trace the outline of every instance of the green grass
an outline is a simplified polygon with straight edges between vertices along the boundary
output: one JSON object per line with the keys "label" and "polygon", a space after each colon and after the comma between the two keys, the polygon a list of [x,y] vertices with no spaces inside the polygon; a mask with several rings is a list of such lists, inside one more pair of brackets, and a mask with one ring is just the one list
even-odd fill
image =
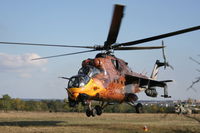
{"label": "green grass", "polygon": [[58,113],[36,112],[10,112],[8,113],[0,113],[0,133],[60,133],[78,133],[82,132],[83,133],[144,133],[143,127],[146,125],[149,129],[148,133],[200,133],[200,115],[195,115],[187,116],[172,114],[111,114],[105,113],[101,116],[93,117],[86,117],[84,113]]}

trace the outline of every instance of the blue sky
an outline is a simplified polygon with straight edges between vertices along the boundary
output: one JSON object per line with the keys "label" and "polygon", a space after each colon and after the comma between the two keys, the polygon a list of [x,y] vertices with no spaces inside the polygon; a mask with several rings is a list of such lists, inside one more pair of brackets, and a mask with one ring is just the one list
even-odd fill
{"label": "blue sky", "polygon": [[[8,0],[0,0],[0,41],[41,43],[75,45],[88,45],[90,46],[103,44],[107,37],[112,15],[113,7],[114,4],[122,4],[126,5],[125,13],[117,40],[118,43],[131,41],[152,36],[190,27],[200,25],[200,1],[196,0],[170,0],[166,1],[156,0],[148,1],[142,0],[138,1],[134,0],[87,0],[81,1],[73,0],[58,0],[60,1],[52,0],[20,0],[16,1]],[[97,53],[89,53],[78,55],[56,58],[34,62],[30,62],[29,58],[40,56],[44,56],[68,53],[83,50],[81,49],[62,48],[50,47],[16,46],[9,45],[0,45],[0,95],[8,94],[12,97],[27,98],[57,98],[64,99],[67,95],[65,89],[67,86],[67,81],[57,78],[60,76],[70,77],[76,74],[81,65],[82,60],[89,58],[93,58]],[[200,83],[196,85],[197,92],[190,90],[186,90],[199,74],[194,70],[200,67],[189,59],[190,56],[200,61],[200,31],[193,32],[164,39],[168,61],[174,66],[175,71],[160,69],[159,80],[171,79],[176,81],[169,84],[169,92],[172,96],[172,99],[182,99],[193,98],[200,99],[199,94]],[[115,52],[116,56],[127,61],[132,69],[137,72],[147,72],[147,75],[150,75],[156,58],[162,60],[162,55],[161,50],[156,50],[152,51],[137,51]],[[161,39],[140,45],[141,46],[161,45]],[[154,99],[148,97],[143,94],[139,94],[140,99]],[[160,88],[160,95],[163,93]]]}

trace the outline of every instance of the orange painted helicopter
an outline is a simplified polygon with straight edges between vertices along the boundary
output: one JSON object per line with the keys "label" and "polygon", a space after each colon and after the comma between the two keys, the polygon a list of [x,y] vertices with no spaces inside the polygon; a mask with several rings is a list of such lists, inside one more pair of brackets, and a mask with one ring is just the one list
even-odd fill
{"label": "orange painted helicopter", "polygon": [[[147,96],[153,97],[157,97],[158,94],[156,90],[156,87],[164,88],[164,95],[161,95],[165,98],[170,98],[169,94],[168,96],[167,82],[172,82],[172,80],[168,80],[160,81],[157,80],[158,70],[161,67],[171,67],[166,60],[164,52],[164,45],[162,42],[162,46],[140,47],[131,47],[131,46],[168,37],[189,32],[200,29],[200,26],[197,26],[172,32],[151,37],[129,42],[123,43],[116,43],[117,38],[121,23],[122,17],[123,17],[124,7],[123,5],[115,5],[114,10],[113,16],[109,32],[107,39],[103,45],[91,46],[80,46],[62,45],[40,44],[27,43],[7,42],[0,42],[0,44],[28,45],[41,46],[69,47],[78,48],[86,48],[91,50],[72,53],[64,54],[33,59],[34,60],[50,58],[64,56],[97,51],[104,51],[97,54],[95,58],[82,61],[82,66],[78,72],[78,74],[70,78],[64,77],[60,77],[68,80],[68,86],[66,89],[68,94],[69,106],[74,107],[80,103],[85,106],[87,106],[86,113],[88,117],[102,114],[104,108],[114,102],[121,103],[125,102],[135,107],[136,112],[140,113],[142,109],[142,103],[135,104],[138,99],[136,94],[144,90]],[[151,76],[149,78],[145,75],[134,72],[128,67],[128,63],[123,60],[118,58],[114,56],[113,51],[118,50],[147,50],[150,49],[163,49],[164,63],[157,60],[153,69]],[[91,101],[95,100],[101,103],[92,108]]]}

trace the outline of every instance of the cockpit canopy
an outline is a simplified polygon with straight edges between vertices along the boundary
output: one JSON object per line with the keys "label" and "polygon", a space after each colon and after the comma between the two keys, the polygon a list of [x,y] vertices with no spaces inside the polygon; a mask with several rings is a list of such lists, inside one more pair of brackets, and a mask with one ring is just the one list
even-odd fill
{"label": "cockpit canopy", "polygon": [[68,88],[77,88],[85,86],[89,81],[90,79],[88,75],[84,75],[80,74],[75,76],[74,76],[70,78],[68,84]]}
{"label": "cockpit canopy", "polygon": [[96,74],[100,73],[100,70],[97,68],[93,66],[88,65],[86,66],[85,66],[79,69],[78,73],[79,74],[70,78],[68,84],[68,88],[77,88],[85,86],[89,81],[91,77],[95,76]]}
{"label": "cockpit canopy", "polygon": [[78,74],[87,75],[90,77],[92,77],[101,72],[100,71],[98,68],[97,68],[93,66],[88,65],[86,66],[85,66],[80,69],[79,68]]}

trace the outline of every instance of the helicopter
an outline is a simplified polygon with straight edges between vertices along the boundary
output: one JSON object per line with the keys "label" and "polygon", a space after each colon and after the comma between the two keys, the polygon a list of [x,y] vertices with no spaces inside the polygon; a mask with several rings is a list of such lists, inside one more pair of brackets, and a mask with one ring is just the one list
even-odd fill
{"label": "helicopter", "polygon": [[[122,43],[116,43],[121,23],[124,13],[125,6],[116,4],[114,7],[113,15],[110,27],[107,38],[103,45],[87,46],[58,45],[48,44],[23,43],[15,42],[0,42],[0,44],[27,45],[40,46],[63,47],[79,48],[83,48],[90,49],[83,51],[70,53],[57,55],[38,58],[32,60],[36,60],[72,55],[76,54],[87,53],[97,51],[102,51],[93,58],[89,58],[82,61],[82,66],[79,70],[77,74],[69,78],[67,77],[59,77],[68,80],[68,86],[66,89],[68,95],[69,107],[76,107],[80,103],[86,107],[86,114],[88,117],[92,116],[101,115],[104,109],[109,105],[113,103],[127,103],[135,108],[137,113],[142,112],[142,104],[140,103],[135,104],[138,99],[137,93],[144,91],[147,96],[154,97],[158,97],[157,86],[163,88],[164,94],[160,96],[166,98],[172,97],[168,95],[168,90],[167,83],[174,80],[165,80],[161,81],[157,80],[158,73],[159,67],[169,67],[174,68],[166,61],[166,57],[164,51],[165,46],[163,40],[161,46],[154,46],[138,47],[132,46],[139,44],[156,40],[181,34],[193,31],[200,29],[200,26],[196,26],[172,32],[150,37],[138,40]],[[113,51],[120,50],[118,51],[131,50],[151,50],[154,49],[162,49],[164,61],[162,62],[158,60],[156,61],[150,77],[147,77],[146,75],[132,71],[127,62],[115,56]],[[99,104],[93,107],[92,105],[92,101],[99,101]]]}

